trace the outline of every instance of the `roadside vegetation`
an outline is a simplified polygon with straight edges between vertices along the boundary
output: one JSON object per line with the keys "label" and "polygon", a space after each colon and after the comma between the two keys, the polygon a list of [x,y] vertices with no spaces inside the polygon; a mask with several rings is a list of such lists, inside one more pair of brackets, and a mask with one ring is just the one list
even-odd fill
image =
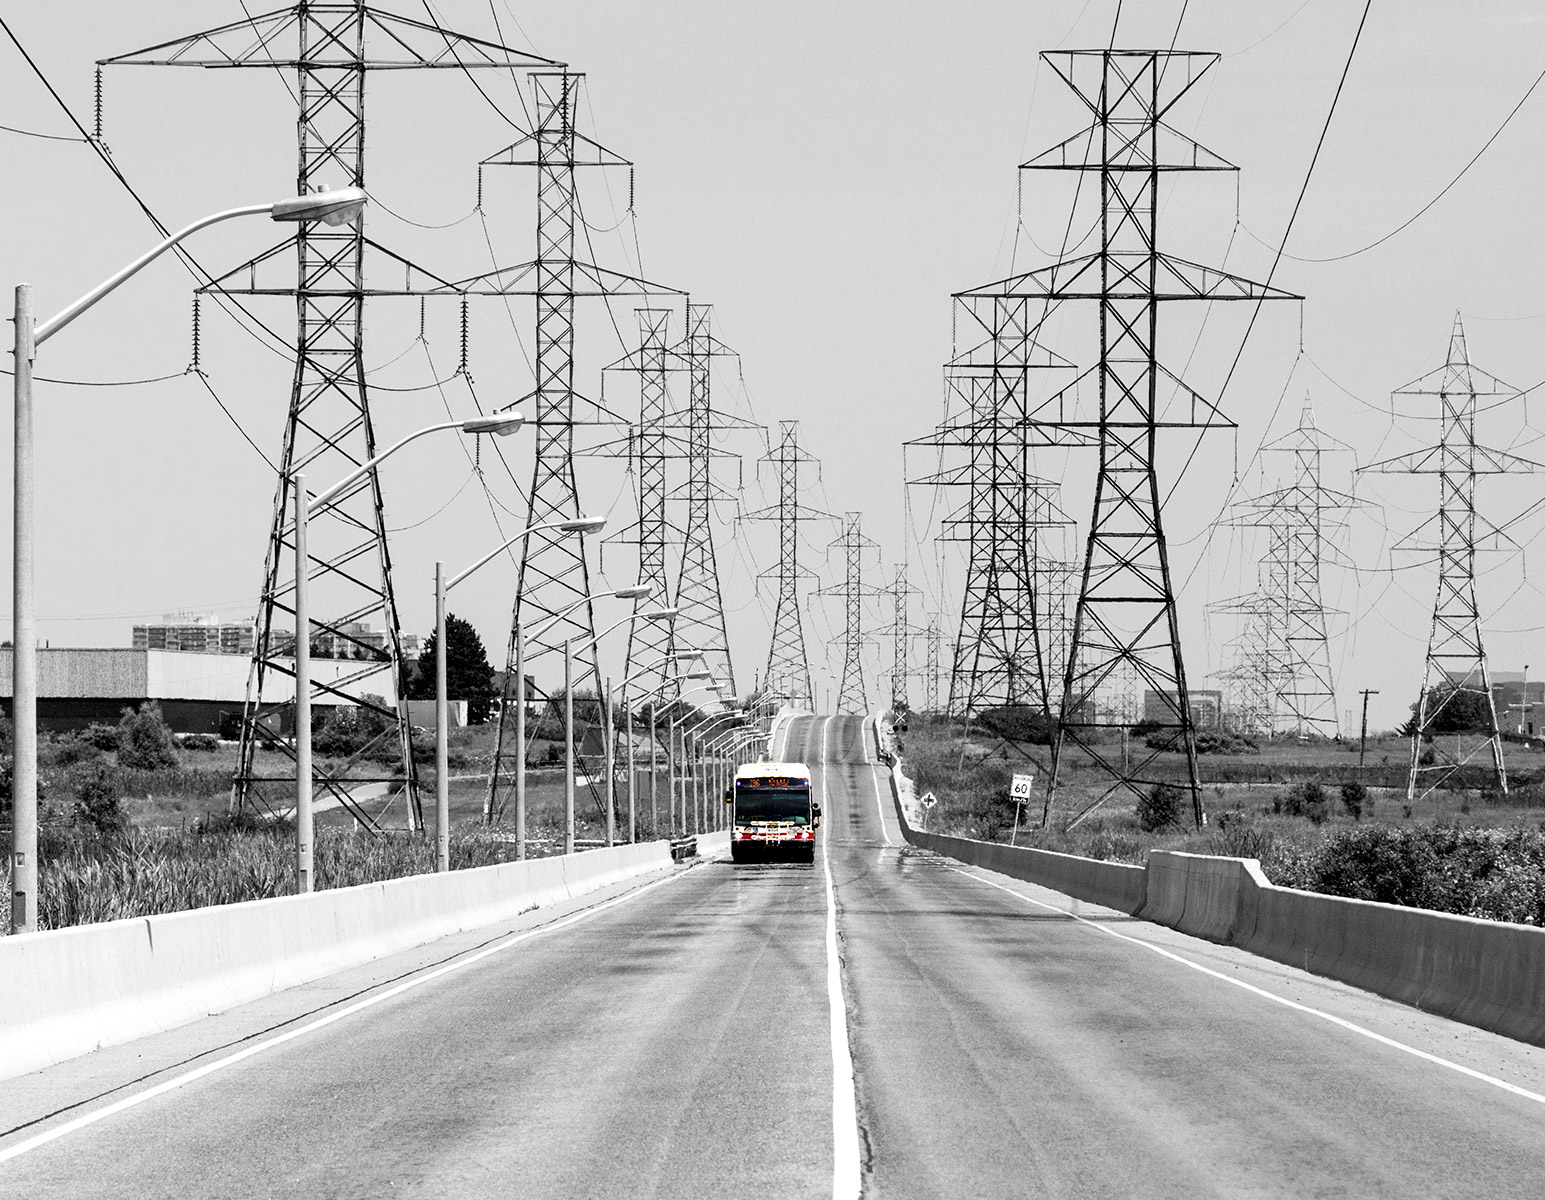
{"label": "roadside vegetation", "polygon": [[[1545,925],[1545,764],[1538,752],[1510,746],[1510,792],[1506,797],[1476,788],[1439,792],[1410,804],[1405,800],[1404,765],[1409,743],[1395,733],[1370,739],[1365,767],[1359,769],[1357,743],[1252,742],[1245,738],[1209,748],[1200,765],[1209,826],[1194,830],[1185,791],[1160,785],[1138,796],[1113,796],[1070,829],[1069,819],[1099,796],[1097,776],[1077,764],[1067,773],[1048,827],[1041,828],[1048,738],[1023,737],[1028,730],[989,721],[962,738],[960,723],[911,713],[901,740],[906,774],[914,780],[918,795],[934,794],[926,826],[934,832],[1031,846],[1100,859],[1139,863],[1154,849],[1255,858],[1271,882],[1301,889],[1519,923]],[[1009,785],[1015,772],[1035,775],[1035,799],[1022,811],[1017,835]],[[1229,769],[1246,759],[1249,771]],[[1388,774],[1399,787],[1380,782]]]}
{"label": "roadside vegetation", "polygon": [[[292,894],[295,889],[294,834],[291,821],[226,815],[237,748],[212,736],[175,737],[153,704],[124,713],[120,722],[40,739],[39,925],[45,929]],[[433,839],[407,834],[404,802],[400,799],[373,802],[369,812],[387,832],[383,837],[356,830],[352,816],[337,807],[316,814],[315,886],[325,889],[378,881],[434,870]],[[483,807],[496,730],[486,724],[453,730],[450,738],[451,868],[459,869],[515,860],[513,812],[491,827],[483,825]],[[532,857],[562,853],[564,784],[560,766],[527,770],[527,854]],[[318,769],[347,778],[358,770],[380,771],[368,755],[377,732],[368,718],[352,712],[325,720],[317,730]],[[640,841],[669,835],[669,791],[662,773],[658,788],[658,833],[651,817],[647,774],[640,774],[636,791]],[[576,803],[576,840],[581,847],[601,844],[605,835],[604,814],[590,786],[581,784]],[[9,722],[0,717],[0,836],[9,839],[11,736]],[[425,804],[433,806],[432,739],[423,738],[419,785]],[[281,775],[288,760],[264,751],[259,770]],[[626,791],[619,779],[618,837],[627,837]],[[9,894],[8,856],[0,860],[0,880]],[[534,756],[540,761],[552,757],[539,739]]]}

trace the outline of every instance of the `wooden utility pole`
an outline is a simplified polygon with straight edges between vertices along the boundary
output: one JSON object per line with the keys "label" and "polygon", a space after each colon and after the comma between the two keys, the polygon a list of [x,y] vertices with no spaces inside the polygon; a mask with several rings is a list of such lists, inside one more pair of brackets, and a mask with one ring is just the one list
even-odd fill
{"label": "wooden utility pole", "polygon": [[1374,694],[1381,694],[1375,689],[1363,689],[1360,693],[1363,699],[1362,708],[1361,730],[1359,756],[1359,767],[1364,766],[1367,732],[1367,714],[1369,697]]}

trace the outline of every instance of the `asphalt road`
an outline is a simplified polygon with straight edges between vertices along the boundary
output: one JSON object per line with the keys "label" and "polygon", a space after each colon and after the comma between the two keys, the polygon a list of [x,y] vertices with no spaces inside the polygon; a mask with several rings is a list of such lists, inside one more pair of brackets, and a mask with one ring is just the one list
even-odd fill
{"label": "asphalt road", "polygon": [[[1523,1196],[1541,1194],[1545,1165],[1545,1053],[903,846],[869,726],[857,718],[797,718],[788,729],[786,756],[816,767],[826,812],[823,852],[814,867],[699,864],[587,903],[426,947],[172,1032],[0,1084],[0,1196],[826,1196],[856,1182],[871,1196]],[[841,1021],[831,1024],[828,870],[841,958]]]}

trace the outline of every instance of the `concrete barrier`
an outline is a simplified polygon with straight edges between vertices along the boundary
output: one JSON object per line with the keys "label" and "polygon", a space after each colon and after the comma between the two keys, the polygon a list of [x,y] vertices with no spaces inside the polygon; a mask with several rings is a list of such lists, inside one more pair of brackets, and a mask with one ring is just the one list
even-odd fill
{"label": "concrete barrier", "polygon": [[1259,872],[1259,865],[1252,860],[1157,851],[1148,854],[1145,903],[1136,915],[1214,941],[1230,941],[1241,922],[1241,896],[1247,885],[1255,887],[1249,868]]}
{"label": "concrete barrier", "polygon": [[901,798],[902,776],[899,763],[892,772],[893,797],[905,839],[910,844],[1221,943],[1518,1040],[1545,1047],[1545,929],[1294,890],[1269,883],[1256,860],[1150,851],[1146,868],[919,831],[911,827]]}
{"label": "concrete barrier", "polygon": [[655,842],[440,874],[421,875],[346,888],[0,938],[0,1080],[104,1047],[167,1029],[368,961],[458,932],[478,928],[671,865],[668,843]]}
{"label": "concrete barrier", "polygon": [[1146,875],[1142,866],[1100,861],[1054,852],[924,832],[912,829],[901,796],[901,770],[899,761],[893,766],[890,776],[894,804],[903,835],[909,844],[1070,895],[1074,898],[1134,914],[1145,902]]}

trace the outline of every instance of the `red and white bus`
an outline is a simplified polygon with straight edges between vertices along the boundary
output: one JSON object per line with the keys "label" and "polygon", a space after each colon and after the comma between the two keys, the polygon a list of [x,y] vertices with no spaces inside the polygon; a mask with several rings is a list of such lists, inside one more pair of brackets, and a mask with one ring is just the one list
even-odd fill
{"label": "red and white bus", "polygon": [[809,767],[802,763],[760,762],[741,767],[736,776],[732,792],[724,799],[734,807],[731,824],[731,857],[735,863],[776,858],[807,862],[814,862],[815,832],[821,822],[821,809],[812,792],[812,779]]}

